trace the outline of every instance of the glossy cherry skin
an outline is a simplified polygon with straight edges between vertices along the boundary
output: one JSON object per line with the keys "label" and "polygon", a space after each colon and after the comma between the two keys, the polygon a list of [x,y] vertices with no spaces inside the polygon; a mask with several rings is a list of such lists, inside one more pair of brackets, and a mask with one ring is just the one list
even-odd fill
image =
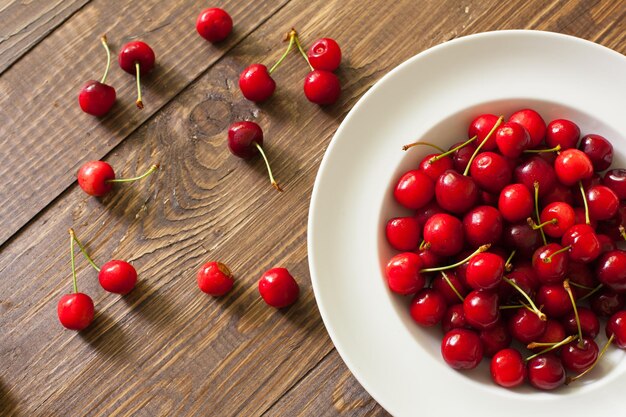
{"label": "glossy cherry skin", "polygon": [[79,105],[84,112],[94,116],[99,117],[106,115],[110,111],[116,100],[116,92],[113,87],[94,80],[90,80],[84,84],[79,93]]}
{"label": "glossy cherry skin", "polygon": [[310,63],[316,70],[334,71],[339,67],[341,60],[341,50],[337,42],[331,38],[322,38],[314,42],[308,50],[307,55]]}
{"label": "glossy cherry skin", "polygon": [[523,126],[528,132],[530,136],[530,148],[535,147],[543,141],[546,133],[546,124],[542,117],[535,111],[531,109],[523,109],[514,113],[509,117],[508,122],[515,122]]}
{"label": "glossy cherry skin", "polygon": [[577,373],[581,373],[590,367],[596,360],[598,356],[599,350],[597,345],[592,338],[587,337],[583,337],[582,344],[577,340],[571,342],[565,345],[561,348],[561,360],[565,368],[570,371]]}
{"label": "glossy cherry skin", "polygon": [[589,210],[589,216],[596,220],[607,220],[612,218],[617,212],[619,208],[619,199],[615,193],[608,187],[601,185],[596,185],[587,189],[586,192]]}
{"label": "glossy cherry skin", "polygon": [[507,122],[500,125],[494,134],[498,150],[499,150],[501,154],[508,158],[518,158],[522,153],[526,149],[530,146],[530,136],[524,127],[517,123],[511,122]]}
{"label": "glossy cherry skin", "polygon": [[601,254],[617,249],[615,242],[608,236],[604,234],[597,234],[596,236],[600,244],[601,251],[600,252]]}
{"label": "glossy cherry skin", "polygon": [[531,226],[526,222],[511,224],[504,227],[503,234],[503,242],[508,248],[517,250],[518,254],[525,257],[530,257],[542,244],[541,236],[539,230],[533,230]]}
{"label": "glossy cherry skin", "polygon": [[491,291],[475,290],[467,294],[463,303],[465,318],[469,325],[478,330],[483,330],[493,327],[498,321],[500,317],[498,298],[498,293]]}
{"label": "glossy cherry skin", "polygon": [[552,148],[558,145],[564,150],[572,148],[576,148],[580,137],[580,129],[574,122],[564,119],[558,119],[550,122],[547,127],[545,141],[548,147]]}
{"label": "glossy cherry skin", "polygon": [[498,287],[502,281],[504,273],[504,266],[505,262],[503,258],[495,254],[487,252],[476,254],[469,262],[466,271],[466,280],[470,287],[476,290],[482,289],[487,290],[494,289]]}
{"label": "glossy cherry skin", "polygon": [[542,227],[547,236],[555,238],[559,238],[570,228],[575,225],[575,213],[573,208],[569,204],[561,202],[554,202],[544,207],[540,215],[540,220],[542,224],[551,221],[555,220],[556,224],[547,224]]}
{"label": "glossy cherry skin", "polygon": [[[626,203],[622,203],[618,208],[614,216],[606,220],[600,221],[599,222],[592,218],[591,221],[593,227],[596,222],[596,228],[599,233],[607,235],[610,239],[619,242],[623,242],[624,238],[620,235],[619,226],[622,225],[626,226]],[[609,210],[611,210],[614,208],[610,207]],[[612,201],[610,205],[613,205]],[[609,202],[611,199],[609,197]]]}
{"label": "glossy cherry skin", "polygon": [[493,381],[499,385],[508,388],[519,386],[525,381],[527,373],[526,364],[519,351],[512,348],[506,348],[496,353],[493,357],[490,364],[490,372]]}
{"label": "glossy cherry skin", "polygon": [[299,286],[293,277],[286,268],[272,268],[264,273],[258,283],[258,289],[261,296],[266,303],[271,306],[277,308],[282,308],[293,304],[299,298]]}
{"label": "glossy cherry skin", "polygon": [[595,278],[594,274],[586,263],[575,261],[571,261],[569,268],[569,272],[567,276],[570,281],[572,291],[576,299],[586,296],[591,290],[579,287],[576,284],[584,286],[589,288],[593,288],[598,285],[598,283]]}
{"label": "glossy cherry skin", "polygon": [[[522,271],[517,270],[513,270],[507,274],[507,278],[514,283],[527,294],[531,297],[533,297],[536,290],[536,285],[528,275]],[[525,299],[512,285],[502,280],[498,288],[498,293],[502,304],[519,304],[520,301]]]}
{"label": "glossy cherry skin", "polygon": [[596,268],[596,276],[600,282],[613,291],[622,293],[626,292],[626,252],[619,250],[604,253],[598,260]]}
{"label": "glossy cherry skin", "polygon": [[557,182],[551,192],[544,195],[540,200],[540,205],[544,206],[556,202],[563,202],[568,204],[572,207],[577,201],[574,197],[574,190],[577,196],[581,194],[578,188],[573,189]]}
{"label": "glossy cherry skin", "polygon": [[460,328],[470,328],[466,322],[464,315],[463,304],[451,304],[447,309],[442,319],[441,324],[442,331],[446,333],[453,329]]}
{"label": "glossy cherry skin", "polygon": [[225,40],[231,32],[233,27],[233,22],[231,17],[225,10],[218,8],[209,8],[202,11],[199,15],[196,22],[196,29],[199,34],[209,42],[216,43]]}
{"label": "glossy cherry skin", "polygon": [[606,288],[605,287],[590,297],[590,306],[593,312],[602,317],[608,317],[623,309],[626,304],[626,297],[624,294],[618,293]]}
{"label": "glossy cherry skin", "polygon": [[614,169],[606,172],[602,180],[603,185],[607,186],[609,188],[617,195],[620,200],[626,200],[626,169]]}
{"label": "glossy cherry skin", "polygon": [[75,330],[79,331],[84,329],[90,325],[94,317],[94,305],[92,299],[86,294],[78,292],[78,293],[65,294],[59,301],[57,307],[57,311],[59,320],[64,327],[71,330]]}
{"label": "glossy cherry skin", "polygon": [[483,348],[478,335],[471,330],[458,328],[450,331],[444,335],[441,346],[441,353],[446,363],[453,368],[462,370],[475,368],[481,362],[483,355]]}
{"label": "glossy cherry skin", "polygon": [[433,180],[421,171],[417,170],[412,170],[405,173],[398,181],[394,190],[394,198],[403,206],[410,209],[418,209],[426,205],[432,200],[435,192],[435,186]]}
{"label": "glossy cherry skin", "polygon": [[307,99],[312,102],[321,105],[330,105],[335,103],[339,98],[341,92],[341,88],[339,78],[334,73],[327,71],[316,69],[307,75],[304,82],[304,92]]}
{"label": "glossy cherry skin", "polygon": [[590,134],[583,137],[578,148],[588,156],[592,163],[595,171],[603,171],[611,166],[613,155],[613,145],[606,139],[600,135]]}
{"label": "glossy cherry skin", "polygon": [[[563,248],[558,244],[552,242],[537,249],[532,257],[532,265],[540,281],[545,284],[554,284],[562,282],[568,270],[569,259],[567,253],[563,252],[553,255],[554,253]],[[550,261],[547,260],[551,256]]]}
{"label": "glossy cherry skin", "polygon": [[135,63],[139,62],[139,70],[141,75],[146,75],[154,68],[155,62],[155,56],[154,52],[150,46],[144,42],[140,41],[133,41],[126,44],[122,47],[118,56],[118,62],[120,67],[127,73],[135,75],[136,73]]}
{"label": "glossy cherry skin", "polygon": [[451,158],[447,156],[441,158],[437,160],[432,159],[441,154],[430,154],[424,157],[419,166],[419,169],[435,181],[447,170],[453,169],[453,162]]}
{"label": "glossy cherry skin", "polygon": [[422,207],[416,210],[414,216],[422,226],[427,222],[427,220],[436,214],[445,213],[445,211],[439,206],[435,200],[431,200],[431,201]]}
{"label": "glossy cherry skin", "polygon": [[493,152],[480,152],[472,162],[469,171],[476,184],[482,189],[492,193],[499,193],[506,185],[510,184],[512,176],[512,171],[508,162],[500,155]]}
{"label": "glossy cherry skin", "polygon": [[438,204],[443,209],[456,214],[461,214],[466,212],[474,206],[478,198],[478,187],[472,178],[468,176],[464,176],[456,171],[449,170],[439,177],[435,185],[435,196]]}
{"label": "glossy cherry skin", "polygon": [[215,297],[223,296],[233,288],[234,282],[233,275],[226,265],[220,262],[211,261],[202,265],[197,274],[197,284],[201,291]]}
{"label": "glossy cherry skin", "polygon": [[424,288],[415,294],[412,300],[409,308],[410,314],[414,321],[418,324],[425,327],[432,327],[439,323],[443,317],[447,309],[447,304],[443,296],[436,290],[428,288]]}
{"label": "glossy cherry skin", "polygon": [[386,276],[388,285],[391,291],[403,295],[414,293],[424,287],[425,282],[425,278],[420,272],[423,266],[420,258],[417,254],[410,252],[406,252],[394,256],[389,261],[386,267]]}
{"label": "glossy cherry skin", "polygon": [[514,172],[515,182],[525,185],[534,197],[534,183],[536,180],[539,184],[539,196],[541,197],[551,192],[556,183],[556,176],[553,167],[540,157],[536,156],[533,156],[518,165]]}
{"label": "glossy cherry skin", "polygon": [[525,308],[519,308],[509,320],[508,325],[509,331],[513,338],[519,341],[524,345],[537,340],[542,335],[546,328],[546,321],[542,321],[535,313],[530,311]]}
{"label": "glossy cherry skin", "polygon": [[465,239],[469,245],[476,248],[485,244],[494,244],[498,242],[502,234],[503,226],[503,222],[500,213],[496,208],[489,206],[477,206],[468,212],[463,219],[463,226]]}
{"label": "glossy cherry skin", "polygon": [[486,357],[491,357],[497,353],[497,352],[510,346],[512,339],[511,335],[510,335],[506,325],[500,320],[498,323],[488,329],[481,330],[479,333],[479,337],[483,346],[483,355]]}
{"label": "glossy cherry skin", "polygon": [[568,186],[572,186],[578,183],[579,181],[591,178],[593,175],[593,166],[591,161],[587,155],[578,149],[568,149],[561,152],[557,157],[554,164],[554,169],[559,182]]}
{"label": "glossy cherry skin", "polygon": [[436,254],[430,249],[424,249],[416,251],[416,252],[421,261],[424,268],[432,268],[438,266],[442,264],[442,257]]}
{"label": "glossy cherry skin", "polygon": [[[491,114],[482,114],[475,118],[470,124],[468,131],[468,139],[477,136],[476,144],[480,144],[486,137],[492,129],[498,120],[498,116]],[[481,149],[485,151],[491,151],[497,148],[495,135],[492,135],[482,147]]]}
{"label": "glossy cherry skin", "polygon": [[[464,172],[473,154],[477,148],[476,141],[469,143],[453,152],[451,156],[453,161],[454,169],[458,172]],[[464,143],[460,142],[452,145],[449,149],[453,149]]]}
{"label": "glossy cherry skin", "polygon": [[534,206],[534,198],[530,191],[522,184],[511,184],[504,187],[500,193],[498,201],[498,209],[502,217],[508,222],[513,223],[524,221],[532,214]]}
{"label": "glossy cherry skin", "polygon": [[464,245],[463,226],[459,219],[449,214],[441,213],[433,216],[429,219],[424,226],[423,235],[424,241],[430,245],[430,249],[436,254],[442,256],[451,256],[455,255],[461,251]]}
{"label": "glossy cherry skin", "polygon": [[[578,306],[577,310],[581,327],[582,334],[593,339],[599,334],[600,328],[600,323],[596,314],[589,308]],[[562,320],[564,328],[567,334],[574,335],[578,333],[578,326],[575,315],[572,308],[572,311],[565,315]]]}
{"label": "glossy cherry skin", "polygon": [[261,128],[257,123],[249,121],[242,121],[231,124],[228,131],[228,147],[231,153],[236,156],[244,159],[248,159],[255,156],[259,153],[255,143],[262,147],[263,143],[263,132]]}
{"label": "glossy cherry skin", "polygon": [[[534,341],[541,343],[557,343],[561,341],[566,338],[566,333],[564,327],[560,322],[556,320],[548,319],[546,322],[546,327],[542,335]],[[542,351],[546,346],[539,346],[532,350],[538,352]]]}
{"label": "glossy cherry skin", "polygon": [[113,183],[108,181],[115,179],[115,174],[113,168],[107,163],[103,161],[89,161],[81,166],[77,174],[78,184],[87,194],[98,197],[106,195],[113,187]]}
{"label": "glossy cherry skin", "polygon": [[102,265],[98,275],[98,277],[100,284],[106,291],[123,295],[129,293],[135,287],[137,280],[137,273],[134,267],[130,263],[120,260],[112,260]]}
{"label": "glossy cherry skin", "polygon": [[543,305],[542,311],[550,318],[559,318],[564,316],[568,313],[573,310],[573,308],[568,293],[561,284],[546,284],[539,287],[536,297],[536,302],[537,306]]}
{"label": "glossy cherry skin", "polygon": [[612,335],[614,335],[613,343],[617,346],[622,349],[626,349],[626,311],[618,311],[611,316],[607,321],[606,328],[606,335],[608,339]]}
{"label": "glossy cherry skin", "polygon": [[464,282],[460,280],[454,272],[450,271],[445,272],[450,284],[444,279],[441,273],[431,281],[431,287],[442,295],[448,305],[463,302],[449,285],[452,284],[458,293],[463,297],[469,292]]}
{"label": "glossy cherry skin", "polygon": [[583,223],[584,224],[577,224],[569,228],[563,235],[561,241],[562,246],[571,246],[569,253],[569,258],[573,261],[578,261],[587,263],[596,259],[601,253],[600,243],[594,230],[591,226]]}
{"label": "glossy cherry skin", "polygon": [[276,88],[276,84],[265,65],[256,63],[245,68],[240,75],[239,80],[239,86],[245,98],[254,102],[262,102],[270,98],[273,94]]}
{"label": "glossy cherry skin", "polygon": [[566,377],[566,373],[560,359],[552,353],[545,353],[547,354],[540,355],[532,359],[527,362],[528,378],[530,384],[536,388],[543,390],[553,390],[565,384]]}
{"label": "glossy cherry skin", "polygon": [[414,217],[399,217],[388,220],[385,231],[387,240],[394,249],[401,251],[412,251],[418,248],[421,237],[421,229],[419,221]]}

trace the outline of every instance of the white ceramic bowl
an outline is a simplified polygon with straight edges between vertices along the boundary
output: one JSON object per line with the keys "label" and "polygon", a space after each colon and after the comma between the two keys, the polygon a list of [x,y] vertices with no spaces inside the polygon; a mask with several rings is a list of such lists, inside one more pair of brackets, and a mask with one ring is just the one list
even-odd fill
{"label": "white ceramic bowl", "polygon": [[392,252],[384,240],[385,221],[403,211],[392,199],[392,187],[400,174],[416,164],[431,149],[419,147],[403,153],[400,146],[418,139],[431,141],[445,147],[466,137],[468,124],[478,113],[487,112],[506,115],[523,107],[535,108],[548,121],[554,118],[568,118],[579,124],[583,133],[598,133],[610,139],[615,148],[614,166],[626,166],[626,56],[585,40],[553,33],[530,31],[500,31],[469,36],[451,41],[418,54],[386,75],[361,98],[338,129],[323,159],[312,194],[308,229],[309,261],[314,292],[323,320],[338,351],[359,382],[383,407],[396,416],[427,415],[497,415],[536,417],[562,414],[568,416],[625,415],[626,397],[621,396],[626,379],[626,362],[623,352],[612,348],[599,365],[585,380],[553,392],[541,392],[528,388],[508,390],[495,386],[489,379],[487,361],[471,372],[457,372],[446,366],[440,355],[441,332],[437,329],[426,330],[415,325],[408,314],[407,299],[390,293],[384,280],[383,269]]}

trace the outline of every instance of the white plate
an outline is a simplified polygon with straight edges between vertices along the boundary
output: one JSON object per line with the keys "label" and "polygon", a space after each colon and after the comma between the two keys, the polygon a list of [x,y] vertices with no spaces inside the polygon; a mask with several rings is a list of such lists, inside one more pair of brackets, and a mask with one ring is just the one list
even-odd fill
{"label": "white plate", "polygon": [[442,361],[439,349],[442,334],[438,329],[427,331],[413,324],[406,307],[407,300],[390,293],[384,281],[383,266],[392,253],[385,242],[383,230],[386,220],[402,211],[392,200],[392,185],[401,173],[413,166],[430,150],[421,147],[402,152],[401,145],[422,138],[447,146],[466,137],[467,127],[473,116],[483,112],[507,114],[522,107],[534,107],[548,120],[559,117],[569,118],[578,123],[584,133],[597,132],[610,139],[616,148],[616,165],[625,165],[626,143],[626,56],[593,43],[561,34],[530,31],[503,31],[474,35],[454,40],[420,53],[386,75],[361,98],[340,126],[323,159],[312,194],[308,230],[309,261],[314,292],[323,320],[338,351],[356,378],[383,407],[396,416],[428,415],[462,415],[553,416],[561,413],[568,416],[623,415],[626,399],[622,392],[626,383],[626,362],[623,352],[613,348],[587,380],[549,393],[524,388],[512,391],[497,387],[489,379],[486,361],[478,369],[468,373],[455,372]]}

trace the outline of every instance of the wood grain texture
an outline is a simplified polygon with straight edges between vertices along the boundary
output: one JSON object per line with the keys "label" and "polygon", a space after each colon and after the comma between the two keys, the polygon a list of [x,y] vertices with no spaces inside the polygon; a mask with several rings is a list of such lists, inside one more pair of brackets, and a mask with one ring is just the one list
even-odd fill
{"label": "wood grain texture", "polygon": [[[194,80],[190,63],[174,64],[179,57],[172,52],[151,82],[183,92],[150,91],[145,102],[164,105],[152,118],[132,112],[132,82],[118,73],[120,82],[125,79],[124,107],[132,120],[119,109],[100,124],[64,109],[61,114],[64,125],[47,125],[42,117],[34,128],[17,116],[38,113],[17,104],[0,129],[30,128],[21,152],[38,143],[65,176],[53,179],[43,178],[47,159],[8,162],[32,183],[44,183],[0,215],[4,230],[14,224],[7,215],[37,203],[35,196],[52,194],[44,211],[32,207],[37,216],[1,248],[0,262],[0,415],[212,415],[219,416],[278,415],[386,415],[349,374],[333,349],[313,300],[306,256],[306,226],[309,198],[317,169],[331,137],[341,120],[362,94],[385,73],[417,52],[455,37],[486,30],[527,27],[559,31],[594,40],[624,53],[626,46],[623,3],[561,2],[393,2],[330,1],[322,3],[299,0],[262,9],[270,20],[244,20],[249,7],[233,0],[230,10],[252,33],[218,61],[209,45],[189,46],[204,49],[207,70]],[[274,75],[279,87],[274,97],[259,107],[243,99],[236,85],[239,72],[251,62],[273,63],[281,54],[281,37],[292,25],[298,28],[306,45],[318,37],[332,36],[343,46],[344,60],[339,73],[344,91],[339,103],[325,110],[307,102],[300,90],[307,66],[294,53]],[[98,313],[94,323],[86,332],[63,331],[56,318],[56,302],[70,287],[67,227],[74,227],[99,264],[115,258],[130,260],[141,274],[138,288],[124,298],[103,292],[94,273],[82,258],[79,262],[79,289],[93,297]],[[64,91],[64,84],[76,82],[58,72],[45,85],[22,83],[12,71],[30,58],[37,63],[58,32],[97,32],[127,15],[128,7],[143,7],[137,2],[120,2],[115,15],[102,14],[106,22],[95,22],[102,3],[94,0],[0,77],[0,92],[15,88],[45,96],[49,90]],[[163,169],[144,182],[120,188],[102,200],[87,197],[75,184],[66,189],[79,162],[112,149],[106,158],[124,177],[140,172],[157,160]],[[242,161],[230,155],[225,146],[225,131],[231,122],[243,119],[255,120],[264,128],[266,150],[285,193],[279,194],[269,186],[262,160]],[[287,266],[301,285],[301,300],[289,309],[276,311],[261,303],[255,284],[263,271],[274,266]],[[209,260],[222,260],[236,273],[235,290],[220,300],[200,294],[194,279],[198,266]],[[167,2],[169,29],[158,29],[163,20],[149,22],[165,44],[190,37],[188,5],[185,1]],[[0,134],[0,145],[5,155],[18,145]],[[18,193],[14,188],[3,188],[2,198]],[[243,31],[223,48],[232,48]],[[183,73],[178,82],[168,70]],[[90,52],[98,54],[96,41]],[[68,57],[55,61],[67,65]],[[74,105],[74,96],[63,105]]]}
{"label": "wood grain texture", "polygon": [[[18,230],[74,181],[77,169],[85,161],[102,157],[229,50],[285,4],[287,0],[268,0],[255,3],[255,8],[237,7],[241,0],[227,0],[220,3],[227,10],[232,9],[237,28],[225,42],[214,46],[202,39],[195,30],[195,19],[202,8],[195,0],[163,1],[117,1],[95,0],[78,12],[2,75],[0,82],[0,147],[12,150],[0,168],[0,176],[4,179],[0,185],[0,244]],[[78,89],[90,78],[100,79],[105,63],[105,54],[98,39],[107,32],[113,55],[127,41],[138,38],[151,45],[157,57],[157,65],[150,75],[142,77],[145,108],[141,111],[135,107],[136,91],[133,77],[123,72],[114,59],[108,82],[116,88],[118,100],[110,114],[101,120],[83,113],[77,103]],[[22,175],[34,169],[31,175]]]}
{"label": "wood grain texture", "polygon": [[15,0],[6,0],[0,4],[0,43],[0,74],[46,36],[78,10],[91,0],[35,0],[31,1]]}

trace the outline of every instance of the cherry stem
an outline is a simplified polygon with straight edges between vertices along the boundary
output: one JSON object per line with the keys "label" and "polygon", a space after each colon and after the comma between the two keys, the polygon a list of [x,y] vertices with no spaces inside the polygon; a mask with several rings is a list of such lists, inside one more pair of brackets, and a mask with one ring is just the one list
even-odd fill
{"label": "cherry stem", "polygon": [[601,359],[612,342],[614,338],[614,334],[611,334],[611,335],[602,349],[598,355],[598,356],[595,362],[587,369],[581,373],[573,377],[567,377],[565,384],[567,385],[575,381],[591,371],[600,360]]}
{"label": "cherry stem", "polygon": [[465,142],[447,151],[442,151],[443,153],[429,160],[430,165],[431,164],[453,153],[471,143],[477,139],[477,138],[476,134],[475,136],[471,138]]}
{"label": "cherry stem", "polygon": [[505,305],[499,306],[499,308],[500,310],[513,309],[525,308],[527,306],[523,304],[518,304],[520,305]]}
{"label": "cherry stem", "polygon": [[546,221],[540,224],[535,223],[532,219],[531,217],[527,218],[527,222],[533,229],[534,230],[541,229],[545,226],[550,224],[555,225],[559,222],[556,218],[554,218]]}
{"label": "cherry stem", "polygon": [[254,142],[257,148],[261,154],[265,162],[271,182],[272,185],[277,191],[282,192],[283,190],[275,180],[273,176],[269,162],[264,152],[262,147],[256,142]]}
{"label": "cherry stem", "polygon": [[107,65],[102,78],[100,82],[104,84],[108,75],[109,70],[111,61],[111,57],[110,50],[108,46],[106,34],[101,37],[101,42],[105,49],[107,56]]}
{"label": "cherry stem", "polygon": [[578,330],[579,342],[579,347],[583,349],[584,345],[582,331],[582,330],[578,313],[576,304],[573,293],[569,284],[569,279],[565,279],[563,282],[563,286],[569,297],[572,304],[573,309]]}
{"label": "cherry stem", "polygon": [[87,260],[90,264],[96,271],[100,272],[100,269],[95,263],[86,250],[84,246],[77,237],[73,229],[70,228],[69,231],[70,235],[79,247],[81,251]]}
{"label": "cherry stem", "polygon": [[[534,189],[534,193],[535,213],[538,224],[539,223],[541,222],[540,218],[539,205],[539,183],[538,181],[534,181],[533,185]],[[540,228],[540,233],[545,246],[546,244],[547,246],[547,240],[544,232],[542,228]]]}
{"label": "cherry stem", "polygon": [[620,225],[619,227],[619,231],[621,236],[625,241],[626,239],[626,230],[623,225]]}
{"label": "cherry stem", "polygon": [[533,301],[526,292],[519,287],[516,283],[507,277],[503,277],[503,280],[512,286],[528,301],[532,311],[539,317],[541,321],[546,321],[547,319],[546,315],[535,305]]}
{"label": "cherry stem", "polygon": [[290,37],[293,36],[297,48],[301,54],[302,55],[312,71],[314,71],[314,67],[310,64],[310,62],[306,53],[303,49],[300,43],[297,33],[293,28],[289,34]]}
{"label": "cherry stem", "polygon": [[487,251],[491,245],[490,244],[486,244],[481,246],[466,258],[456,263],[449,265],[440,267],[428,268],[423,269],[418,272],[422,273],[427,272],[435,272],[442,271],[454,268],[464,264],[470,260],[475,256],[480,253]]}
{"label": "cherry stem", "polygon": [[594,289],[593,287],[589,287],[584,285],[573,282],[570,281],[570,286],[571,286],[582,289],[588,290],[592,290]]}
{"label": "cherry stem", "polygon": [[139,62],[135,62],[136,74],[136,80],[138,95],[136,102],[136,106],[140,109],[143,109],[144,105],[143,105],[141,88],[140,79],[140,64]]}
{"label": "cherry stem", "polygon": [[512,269],[511,262],[516,253],[516,250],[513,250],[506,261],[504,267],[507,272],[511,270]]}
{"label": "cherry stem", "polygon": [[[549,347],[545,349],[526,358],[525,360],[528,361],[538,356],[558,348],[578,338],[578,336],[572,335],[570,335],[561,341],[556,343]],[[529,346],[533,345],[532,343],[527,346]]]}
{"label": "cherry stem", "polygon": [[558,144],[554,147],[549,149],[532,149],[524,150],[523,153],[537,153],[554,152],[558,152],[562,149],[561,148],[560,144]]}
{"label": "cherry stem", "polygon": [[73,285],[73,289],[74,293],[78,293],[77,280],[75,265],[74,244],[74,239],[72,235],[71,228],[70,231],[70,259],[72,275]]}
{"label": "cherry stem", "polygon": [[[415,146],[422,145],[424,145],[432,147],[443,153],[447,151],[444,150],[440,147],[434,144],[427,142],[422,141],[418,141],[403,146],[401,150],[406,151],[411,148]],[[433,157],[429,162],[432,161]]]}
{"label": "cherry stem", "polygon": [[423,239],[418,248],[420,251],[425,250],[430,248],[430,243],[424,240]]}
{"label": "cherry stem", "polygon": [[111,179],[106,181],[108,183],[117,183],[132,182],[140,180],[148,176],[154,172],[158,169],[159,169],[159,165],[158,164],[154,164],[150,166],[150,167],[146,172],[139,176],[128,178]]}
{"label": "cherry stem", "polygon": [[464,176],[468,175],[470,167],[473,161],[480,151],[484,145],[503,121],[504,117],[500,116],[492,128],[478,146],[472,155],[467,165],[463,174]]}
{"label": "cherry stem", "polygon": [[552,261],[552,257],[561,253],[567,252],[570,248],[571,250],[572,245],[568,245],[568,246],[562,248],[552,253],[552,254],[545,258],[543,260],[544,263],[549,263]]}
{"label": "cherry stem", "polygon": [[461,301],[462,303],[464,300],[464,298],[455,287],[452,283],[449,278],[444,271],[441,271],[442,276],[447,283],[453,291],[458,297]]}
{"label": "cherry stem", "polygon": [[590,221],[588,203],[585,191],[583,186],[582,181],[579,181],[579,187],[581,192],[584,205],[585,213],[585,223],[590,226]]}
{"label": "cherry stem", "polygon": [[600,284],[594,288],[588,293],[579,299],[579,301],[582,301],[588,298],[592,295],[598,291],[603,288],[603,284]]}
{"label": "cherry stem", "polygon": [[269,70],[269,74],[272,74],[278,67],[283,61],[291,50],[293,46],[294,42],[294,40],[297,36],[295,30],[292,29],[288,34],[289,38],[289,43],[287,48],[281,57]]}

